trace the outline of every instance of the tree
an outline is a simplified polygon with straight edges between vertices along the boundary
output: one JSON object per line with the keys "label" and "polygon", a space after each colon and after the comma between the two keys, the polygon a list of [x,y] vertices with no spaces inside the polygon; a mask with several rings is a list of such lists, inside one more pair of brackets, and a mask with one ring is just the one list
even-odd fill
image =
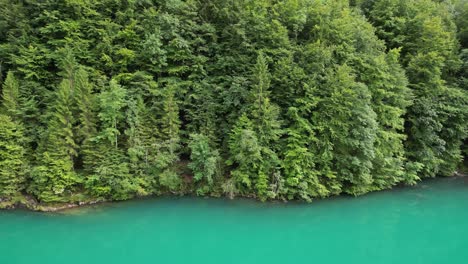
{"label": "tree", "polygon": [[259,165],[261,158],[261,147],[255,134],[251,120],[244,114],[241,116],[232,130],[229,137],[229,158],[226,162],[228,166],[233,166],[230,174],[234,181],[237,189],[242,194],[246,194],[252,192],[252,183],[258,176]]}
{"label": "tree", "polygon": [[161,133],[157,140],[156,149],[157,154],[156,159],[157,161],[154,166],[154,169],[159,176],[159,183],[164,187],[169,189],[170,191],[175,192],[179,191],[182,184],[182,182],[178,174],[175,170],[175,164],[179,159],[178,152],[180,148],[180,129],[179,108],[175,96],[175,87],[169,85],[164,91],[162,101],[162,114],[160,120],[160,128]]}
{"label": "tree", "polygon": [[300,116],[299,109],[291,107],[288,112],[293,122],[287,130],[287,136],[283,164],[285,176],[285,189],[283,192],[287,199],[303,199],[309,201],[316,197],[326,197],[330,192],[325,185],[321,182],[320,175],[320,171],[316,169],[315,163],[317,158],[314,152],[314,144],[318,144],[318,140],[315,136],[314,126],[306,119]]}
{"label": "tree", "polygon": [[[278,193],[278,186],[281,180],[279,176],[280,160],[277,153],[277,146],[280,135],[283,133],[281,129],[281,123],[279,120],[279,110],[277,106],[270,103],[270,76],[266,59],[263,53],[260,51],[253,72],[253,88],[251,92],[253,100],[251,107],[251,115],[254,131],[259,142],[262,158],[259,164],[259,173],[255,184],[259,198],[263,200],[270,198],[274,198]],[[276,189],[273,191],[273,186]]]}
{"label": "tree", "polygon": [[124,200],[133,197],[138,189],[135,179],[131,176],[128,162],[128,158],[125,154],[119,147],[119,142],[118,138],[121,133],[118,127],[124,119],[123,109],[127,104],[126,97],[127,91],[114,80],[111,80],[105,90],[99,96],[100,108],[98,116],[102,124],[101,131],[95,138],[91,139],[96,145],[98,149],[98,153],[103,153],[100,160],[95,161],[93,173],[87,178],[85,185],[90,193],[95,196],[119,200]]}
{"label": "tree", "polygon": [[350,194],[358,195],[372,190],[373,179],[371,173],[373,160],[375,156],[375,145],[377,125],[375,112],[371,109],[371,95],[368,89],[364,84],[356,82],[350,66],[342,65],[327,74],[325,87],[316,93],[320,98],[312,120],[316,127],[316,133],[318,140],[315,152],[319,157],[316,165],[323,172],[331,171],[341,182],[343,191]]}
{"label": "tree", "polygon": [[98,115],[102,123],[103,129],[102,133],[100,136],[111,142],[114,148],[117,149],[118,147],[118,138],[121,133],[118,127],[119,122],[124,118],[124,116],[121,110],[126,104],[126,95],[127,91],[114,80],[111,80],[107,89],[101,93],[99,97],[100,107],[100,111]]}
{"label": "tree", "polygon": [[390,188],[401,181],[410,184],[414,184],[418,178],[413,177],[405,171],[406,162],[405,155],[404,142],[407,136],[403,133],[404,127],[404,116],[410,103],[411,96],[411,92],[408,87],[408,82],[403,69],[399,64],[399,49],[394,49],[377,57],[361,63],[362,68],[360,78],[363,82],[367,84],[372,96],[371,106],[376,114],[376,118],[378,129],[376,134],[375,147],[375,156],[371,173],[374,179],[374,186],[378,189],[383,189]]}
{"label": "tree", "polygon": [[40,153],[38,155],[39,165],[32,169],[32,183],[29,188],[29,191],[36,195],[40,200],[45,202],[66,201],[66,196],[70,194],[74,185],[79,181],[74,170],[74,159],[77,155],[77,145],[75,141],[73,128],[74,118],[71,110],[73,99],[71,91],[72,85],[71,81],[64,79],[61,83],[57,90],[54,104],[51,108],[49,113],[50,117],[45,136],[39,149]]}
{"label": "tree", "polygon": [[33,149],[32,145],[36,144],[35,140],[36,138],[36,131],[38,130],[35,126],[35,119],[37,112],[36,104],[34,98],[30,98],[30,97],[25,90],[21,88],[19,81],[13,72],[9,71],[5,80],[2,91],[2,96],[3,112],[11,118],[17,125],[21,127],[23,137],[21,141],[22,146],[25,148],[25,159],[30,160],[33,155]]}
{"label": "tree", "polygon": [[76,105],[76,123],[74,127],[75,135],[75,141],[79,144],[78,153],[78,158],[77,163],[88,173],[93,170],[93,165],[96,161],[98,156],[94,145],[92,139],[98,135],[97,119],[97,99],[93,91],[93,85],[90,83],[87,71],[83,67],[79,67],[76,72],[75,78],[76,86],[76,92],[73,103]]}
{"label": "tree", "polygon": [[440,167],[444,162],[443,153],[446,144],[440,134],[443,126],[437,106],[441,93],[444,88],[444,82],[441,78],[441,73],[442,59],[435,51],[428,54],[420,54],[412,60],[408,67],[407,71],[410,79],[412,80],[411,87],[417,97],[414,101],[413,105],[409,110],[406,127],[408,132],[407,151],[407,155],[411,161],[423,164],[423,168],[421,172],[422,177],[433,177],[440,172]]}
{"label": "tree", "polygon": [[5,80],[2,91],[3,107],[3,111],[11,118],[17,120],[21,117],[20,103],[20,98],[19,83],[15,76],[13,72],[9,71]]}
{"label": "tree", "polygon": [[218,151],[211,148],[210,142],[207,136],[200,134],[191,134],[191,140],[188,145],[191,151],[190,159],[191,161],[187,166],[193,171],[194,179],[197,183],[203,180],[202,186],[204,187],[198,189],[197,193],[204,194],[212,188],[215,176],[219,173],[219,168],[220,156]]}
{"label": "tree", "polygon": [[10,199],[21,192],[24,188],[26,167],[26,162],[24,154],[24,149],[22,145],[23,134],[20,125],[16,123],[8,116],[1,114],[0,117],[0,200],[5,199]]}
{"label": "tree", "polygon": [[270,91],[270,79],[267,62],[264,55],[261,51],[257,57],[257,61],[254,67],[253,80],[252,99],[253,97],[252,108],[252,118],[254,126],[261,144],[267,146],[276,142],[281,134],[280,123],[278,119],[279,112],[277,107],[271,104],[269,97]]}
{"label": "tree", "polygon": [[[440,174],[451,175],[459,162],[458,148],[467,134],[454,131],[462,131],[463,124],[457,122],[465,122],[460,118],[451,119],[451,124],[445,123],[448,109],[459,109],[461,101],[457,101],[457,106],[448,106],[453,103],[445,100],[445,94],[456,94],[452,83],[457,83],[455,74],[460,64],[458,56],[455,24],[447,2],[441,1],[420,0],[416,1],[390,0],[381,0],[377,1],[364,1],[362,5],[370,20],[376,28],[377,35],[386,41],[387,48],[396,48],[401,47],[402,53],[400,60],[408,75],[409,86],[414,96],[414,103],[408,109],[405,119],[405,131],[407,135],[405,150],[409,163],[409,167],[422,169],[419,173],[420,177],[433,177]],[[446,138],[445,125],[450,126],[452,136]],[[460,114],[453,111],[453,115]]]}

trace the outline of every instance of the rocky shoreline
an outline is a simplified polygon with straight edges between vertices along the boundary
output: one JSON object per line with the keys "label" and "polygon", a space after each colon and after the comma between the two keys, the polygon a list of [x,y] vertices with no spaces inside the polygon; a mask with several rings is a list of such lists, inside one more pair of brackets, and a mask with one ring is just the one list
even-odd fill
{"label": "rocky shoreline", "polygon": [[12,201],[13,200],[8,201],[0,200],[0,210],[5,210],[24,209],[41,212],[56,212],[83,206],[92,205],[100,203],[108,202],[107,200],[101,199],[85,201],[64,203],[53,203],[47,204],[39,203],[31,197],[27,197],[23,197],[23,199]]}

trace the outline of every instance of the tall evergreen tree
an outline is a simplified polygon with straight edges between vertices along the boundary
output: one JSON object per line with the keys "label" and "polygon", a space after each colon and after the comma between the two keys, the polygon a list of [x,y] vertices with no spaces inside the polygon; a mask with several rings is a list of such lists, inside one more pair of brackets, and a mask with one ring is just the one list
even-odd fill
{"label": "tall evergreen tree", "polygon": [[328,73],[324,88],[316,94],[321,97],[313,116],[313,122],[317,128],[318,147],[316,151],[320,157],[317,164],[322,172],[331,171],[341,182],[343,191],[355,195],[367,192],[372,188],[373,180],[371,173],[373,160],[375,156],[375,145],[377,125],[375,112],[371,109],[371,95],[368,89],[364,84],[356,82],[352,72],[349,66],[343,65]]}
{"label": "tall evergreen tree", "polygon": [[261,147],[253,129],[252,121],[244,114],[239,119],[233,128],[229,137],[229,159],[226,161],[227,165],[232,166],[231,173],[230,172],[237,190],[244,195],[248,194],[252,192],[253,183],[258,178],[261,159]]}
{"label": "tall evergreen tree", "polygon": [[70,194],[74,185],[78,182],[74,168],[74,159],[77,154],[77,145],[75,141],[73,127],[75,121],[73,115],[71,108],[73,105],[72,89],[73,85],[70,80],[64,79],[57,89],[55,101],[49,112],[50,117],[41,147],[39,149],[38,159],[39,165],[34,168],[32,174],[32,183],[29,189],[33,194],[37,195],[40,200],[45,202],[62,201],[66,201],[66,196]]}
{"label": "tall evergreen tree", "polygon": [[22,145],[23,136],[21,126],[16,123],[8,116],[1,114],[0,117],[0,200],[8,200],[18,195],[24,188],[26,167],[26,163],[24,149]]}
{"label": "tall evergreen tree", "polygon": [[380,189],[390,188],[394,185],[400,182],[413,184],[418,179],[414,175],[405,171],[406,163],[404,146],[403,144],[406,139],[404,132],[404,115],[409,104],[410,106],[411,92],[408,88],[408,82],[404,71],[398,62],[399,58],[399,50],[392,49],[387,54],[383,54],[366,63],[361,64],[363,74],[359,77],[362,81],[368,84],[369,90],[372,94],[372,109],[376,112],[378,128],[376,135],[375,148],[375,158],[373,162],[373,167],[371,172],[373,176],[375,188]]}
{"label": "tall evergreen tree", "polygon": [[[462,141],[466,136],[466,132],[453,132],[457,131],[463,131],[463,119],[457,118],[451,119],[451,123],[444,123],[446,115],[456,115],[460,113],[446,113],[450,109],[459,109],[461,101],[445,101],[444,94],[454,94],[458,92],[450,85],[460,62],[457,56],[457,48],[456,31],[452,16],[447,7],[447,3],[427,0],[408,1],[396,0],[380,0],[378,1],[363,1],[362,6],[370,20],[377,29],[378,36],[385,40],[388,48],[402,48],[401,62],[408,74],[409,85],[415,97],[413,105],[409,107],[406,117],[406,133],[408,137],[405,150],[409,161],[413,168],[421,167],[420,177],[431,177],[442,174],[452,174],[460,159],[460,155],[456,154]],[[443,126],[450,126],[453,134],[447,138]],[[460,95],[467,92],[461,91]],[[448,106],[454,103],[457,105]]]}
{"label": "tall evergreen tree", "polygon": [[182,182],[178,174],[175,170],[175,164],[179,161],[180,139],[180,130],[179,107],[175,95],[175,87],[170,85],[165,88],[165,92],[162,99],[162,114],[160,117],[160,134],[156,145],[157,151],[156,162],[154,169],[159,173],[159,182],[163,187],[168,189],[173,192],[177,192],[181,187]]}
{"label": "tall evergreen tree", "polygon": [[6,78],[2,88],[3,112],[7,114],[11,118],[19,121],[21,116],[19,83],[15,76],[13,72],[9,71]]}
{"label": "tall evergreen tree", "polygon": [[75,133],[75,141],[79,144],[78,155],[78,161],[85,171],[86,172],[91,172],[93,168],[92,165],[96,160],[97,156],[96,150],[94,145],[92,139],[97,136],[98,131],[97,130],[97,99],[93,91],[93,87],[89,80],[88,74],[83,67],[79,67],[75,73],[76,91],[73,102],[76,106],[77,115],[75,116],[76,122],[74,129]]}

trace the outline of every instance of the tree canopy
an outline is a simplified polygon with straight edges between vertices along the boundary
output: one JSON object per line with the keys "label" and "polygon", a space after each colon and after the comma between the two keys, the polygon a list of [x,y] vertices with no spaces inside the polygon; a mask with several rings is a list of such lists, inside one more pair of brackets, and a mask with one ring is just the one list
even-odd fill
{"label": "tree canopy", "polygon": [[42,202],[72,202],[90,198],[122,200],[138,196],[167,193],[256,197],[261,200],[276,199],[299,199],[308,201],[341,193],[355,195],[391,188],[399,184],[414,184],[422,178],[453,175],[460,167],[467,153],[468,113],[468,3],[463,0],[440,1],[432,0],[237,0],[128,0],[76,1],[66,0],[22,1],[0,0],[0,77],[2,100],[0,118],[0,199],[8,199],[16,195],[30,195]]}

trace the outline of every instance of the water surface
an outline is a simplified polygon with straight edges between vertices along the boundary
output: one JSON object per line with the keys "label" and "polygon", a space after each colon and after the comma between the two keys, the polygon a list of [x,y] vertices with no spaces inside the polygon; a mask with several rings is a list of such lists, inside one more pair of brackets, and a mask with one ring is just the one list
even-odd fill
{"label": "water surface", "polygon": [[236,200],[192,198],[158,198],[97,206],[51,214],[22,211],[0,211],[0,264],[23,264],[133,263],[234,263],[238,264],[279,263],[344,263],[348,264],[407,263],[415,264],[444,263],[468,263],[468,179],[458,178],[427,180],[416,187],[405,188],[370,194],[359,198],[342,197],[318,201],[311,204],[299,203],[262,203],[246,200]]}

